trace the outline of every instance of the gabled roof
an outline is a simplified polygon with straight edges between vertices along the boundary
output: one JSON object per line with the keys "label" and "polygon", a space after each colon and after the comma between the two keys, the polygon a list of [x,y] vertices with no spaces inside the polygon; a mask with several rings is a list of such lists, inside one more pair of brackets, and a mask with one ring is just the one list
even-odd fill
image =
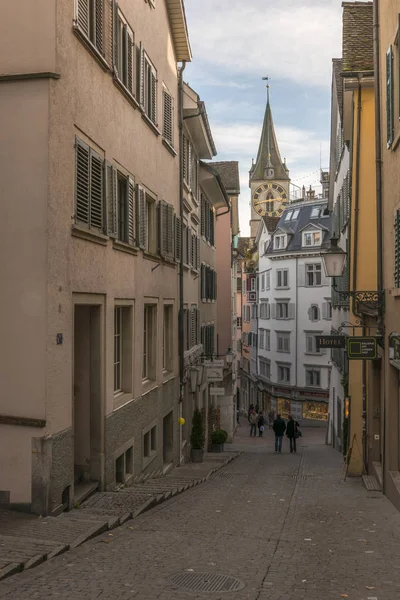
{"label": "gabled roof", "polygon": [[252,167],[250,171],[250,180],[265,180],[265,171],[266,167],[270,166],[274,168],[274,180],[289,180],[289,173],[281,158],[274,128],[269,96],[268,94],[267,102],[261,136],[256,162]]}
{"label": "gabled roof", "polygon": [[192,60],[192,56],[188,33],[184,4],[183,0],[166,0],[166,5],[171,29],[175,50],[177,62],[184,61],[190,62]]}
{"label": "gabled roof", "polygon": [[342,69],[344,75],[361,72],[374,72],[373,40],[373,2],[342,2],[343,12]]}
{"label": "gabled roof", "polygon": [[216,169],[220,176],[227,192],[233,194],[240,194],[239,165],[238,161],[221,161],[219,162],[212,162],[211,165]]}
{"label": "gabled roof", "polygon": [[[326,248],[330,246],[330,234],[332,226],[332,217],[329,215],[311,219],[311,215],[312,209],[316,206],[327,205],[327,200],[319,200],[321,201],[296,203],[296,208],[300,209],[298,219],[285,223],[285,215],[294,208],[290,204],[280,218],[275,234],[281,231],[289,234],[287,245],[285,249],[274,250],[272,240],[266,253],[270,255],[279,254],[290,254],[298,252],[318,251],[322,248]],[[302,243],[302,230],[314,227],[322,230],[322,244],[317,248],[312,247],[308,249],[303,248]]]}
{"label": "gabled roof", "polygon": [[343,79],[341,75],[342,71],[342,59],[332,59],[333,75],[333,79],[335,83],[337,101],[340,117],[341,122],[343,123]]}

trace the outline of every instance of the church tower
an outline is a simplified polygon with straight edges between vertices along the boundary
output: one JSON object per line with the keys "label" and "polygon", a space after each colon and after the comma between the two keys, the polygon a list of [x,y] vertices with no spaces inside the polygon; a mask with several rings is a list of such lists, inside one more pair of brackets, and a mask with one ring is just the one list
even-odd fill
{"label": "church tower", "polygon": [[290,177],[286,162],[282,162],[274,128],[270,103],[269,86],[267,84],[267,102],[259,147],[256,162],[252,164],[249,174],[249,186],[251,190],[251,218],[250,225],[252,238],[256,236],[260,220],[264,215],[278,217],[283,213],[289,201]]}

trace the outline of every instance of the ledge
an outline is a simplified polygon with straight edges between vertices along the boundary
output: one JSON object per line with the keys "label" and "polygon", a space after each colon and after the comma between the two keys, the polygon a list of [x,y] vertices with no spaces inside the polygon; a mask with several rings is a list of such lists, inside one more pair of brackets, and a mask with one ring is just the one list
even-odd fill
{"label": "ledge", "polygon": [[107,245],[109,237],[105,235],[93,230],[87,229],[78,225],[72,225],[72,230],[71,232],[73,236],[105,246]]}
{"label": "ledge", "polygon": [[161,258],[157,255],[147,251],[143,250],[143,258],[147,259],[145,260],[150,260],[150,261],[159,263],[161,262]]}
{"label": "ledge", "polygon": [[119,240],[113,240],[113,247],[115,250],[124,252],[129,254],[136,255],[138,254],[138,248],[127,243]]}
{"label": "ledge", "polygon": [[177,152],[171,144],[163,137],[162,140],[163,145],[164,145],[171,155],[175,157],[177,156]]}
{"label": "ledge", "polygon": [[99,51],[86,36],[81,30],[78,25],[74,24],[72,28],[75,35],[83,44],[86,48],[92,55],[101,67],[106,72],[110,71],[110,66],[104,57]]}
{"label": "ledge", "polygon": [[136,99],[129,91],[118,77],[114,74],[113,79],[114,84],[124,96],[128,101],[135,109],[140,108],[139,102]]}
{"label": "ledge", "polygon": [[33,73],[27,73],[5,74],[0,74],[0,82],[8,82],[28,80],[49,79],[60,79],[61,75],[59,73],[51,72],[37,72]]}
{"label": "ledge", "polygon": [[153,132],[157,137],[161,135],[161,133],[157,126],[153,123],[150,119],[143,111],[143,109],[141,109],[142,111],[142,118]]}
{"label": "ledge", "polygon": [[28,427],[43,428],[46,426],[46,420],[42,419],[31,418],[21,417],[12,416],[0,415],[0,424],[5,425],[11,425]]}

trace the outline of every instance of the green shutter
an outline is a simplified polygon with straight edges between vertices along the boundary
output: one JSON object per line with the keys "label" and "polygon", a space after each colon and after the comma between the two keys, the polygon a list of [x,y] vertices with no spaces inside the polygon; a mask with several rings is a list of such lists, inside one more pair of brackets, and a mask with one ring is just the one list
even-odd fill
{"label": "green shutter", "polygon": [[393,141],[394,124],[393,101],[393,53],[392,46],[390,46],[387,52],[386,57],[386,90],[387,132],[387,146],[390,147]]}
{"label": "green shutter", "polygon": [[75,149],[76,147],[76,178],[75,187],[76,215],[76,220],[89,225],[89,205],[90,183],[90,164],[89,160],[90,156],[90,151],[89,146],[84,143],[76,137]]}

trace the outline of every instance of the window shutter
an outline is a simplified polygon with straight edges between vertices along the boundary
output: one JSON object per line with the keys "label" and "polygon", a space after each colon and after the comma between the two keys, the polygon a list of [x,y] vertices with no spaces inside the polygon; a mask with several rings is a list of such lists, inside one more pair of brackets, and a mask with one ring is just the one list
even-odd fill
{"label": "window shutter", "polygon": [[183,143],[182,154],[182,159],[183,177],[186,182],[187,180],[187,166],[186,147],[186,138],[187,137],[183,136],[182,145]]}
{"label": "window shutter", "polygon": [[133,86],[133,82],[134,76],[133,78],[134,70],[133,62],[134,48],[134,40],[132,32],[127,28],[127,80],[126,78],[127,84],[127,88],[132,95],[134,93]]}
{"label": "window shutter", "polygon": [[386,100],[387,134],[387,145],[389,148],[393,141],[394,122],[393,99],[393,53],[392,46],[390,46],[387,52],[386,57]]}
{"label": "window shutter", "polygon": [[274,303],[273,302],[270,306],[270,311],[271,317],[272,319],[276,319],[276,304]]}
{"label": "window shutter", "polygon": [[103,164],[103,160],[101,157],[91,150],[90,153],[91,162],[90,193],[90,226],[103,231],[104,215],[103,204],[104,194],[104,188],[103,181],[104,177]]}
{"label": "window shutter", "polygon": [[213,271],[214,277],[214,298],[216,301],[217,297],[217,272],[215,271]]}
{"label": "window shutter", "polygon": [[306,352],[308,353],[312,353],[313,351],[313,339],[311,335],[307,335],[306,338]]}
{"label": "window shutter", "polygon": [[175,217],[175,260],[178,262],[182,261],[181,260],[182,246],[182,222],[180,217],[176,216]]}
{"label": "window shutter", "polygon": [[150,117],[151,121],[155,124],[157,123],[157,74],[156,72],[152,67],[150,76],[151,82],[151,112]]}
{"label": "window shutter", "polygon": [[106,184],[107,206],[107,233],[110,237],[117,238],[117,171],[111,164],[107,163],[106,170]]}
{"label": "window shutter", "polygon": [[200,291],[202,300],[205,300],[205,266],[203,263],[201,266],[201,283],[200,281],[201,286]]}
{"label": "window shutter", "polygon": [[310,307],[307,312],[308,312],[308,317],[311,322],[313,320],[312,315],[313,311],[312,307]]}
{"label": "window shutter", "polygon": [[206,207],[205,204],[205,200],[203,194],[201,194],[201,235],[204,236],[205,236],[206,228],[206,218],[205,211]]}
{"label": "window shutter", "polygon": [[210,206],[210,242],[212,246],[215,246],[214,229],[215,222],[214,221],[214,214],[212,209]]}
{"label": "window shutter", "polygon": [[165,90],[163,90],[163,136],[172,146],[173,142],[173,100],[171,95]]}
{"label": "window shutter", "polygon": [[137,189],[137,216],[138,214],[137,223],[138,229],[137,234],[137,238],[139,247],[143,249],[147,249],[147,222],[146,199],[146,194],[144,188],[138,184]]}
{"label": "window shutter", "polygon": [[305,265],[299,265],[298,270],[298,286],[301,287],[305,287]]}
{"label": "window shutter", "polygon": [[75,191],[76,199],[76,221],[77,221],[89,224],[89,204],[90,182],[90,166],[89,162],[90,152],[89,147],[76,137],[75,149],[76,147],[76,187]]}
{"label": "window shutter", "polygon": [[327,302],[323,302],[322,305],[322,315],[323,319],[327,319],[328,317],[328,304]]}
{"label": "window shutter", "polygon": [[165,257],[167,253],[167,234],[168,234],[167,230],[168,226],[167,219],[167,205],[164,201],[160,201],[158,210],[159,216],[159,251],[161,256]]}
{"label": "window shutter", "polygon": [[133,180],[128,176],[127,186],[128,200],[127,204],[128,208],[128,241],[130,245],[135,245],[136,239],[136,231],[135,198],[135,189]]}
{"label": "window shutter", "polygon": [[113,64],[114,72],[117,77],[121,77],[118,71],[119,51],[119,30],[118,26],[119,22],[118,15],[118,5],[116,1],[117,0],[113,0],[112,5],[112,14],[113,36]]}
{"label": "window shutter", "polygon": [[196,242],[196,238],[195,234],[191,233],[191,266],[195,268],[197,263],[196,253],[197,247]]}
{"label": "window shutter", "polygon": [[172,205],[167,204],[167,254],[170,259],[173,259],[174,255],[174,209]]}
{"label": "window shutter", "polygon": [[196,329],[196,317],[195,310],[193,307],[190,312],[190,347],[192,347],[195,345]]}
{"label": "window shutter", "polygon": [[288,308],[288,318],[290,319],[294,319],[295,317],[295,303],[289,303]]}
{"label": "window shutter", "polygon": [[77,5],[77,22],[78,26],[85,35],[89,38],[89,0],[78,0]]}
{"label": "window shutter", "polygon": [[400,210],[397,210],[396,213],[394,228],[394,284],[395,288],[400,288]]}
{"label": "window shutter", "polygon": [[95,0],[95,44],[98,50],[103,54],[103,48],[104,26],[104,0]]}
{"label": "window shutter", "polygon": [[145,63],[144,50],[141,42],[138,48],[138,52],[137,56],[138,60],[138,66],[139,78],[138,82],[139,90],[138,89],[139,95],[139,101],[140,105],[143,110],[145,109],[145,80],[144,82],[145,76]]}
{"label": "window shutter", "polygon": [[199,237],[196,237],[197,255],[197,260],[196,269],[199,270],[200,266],[200,241]]}

